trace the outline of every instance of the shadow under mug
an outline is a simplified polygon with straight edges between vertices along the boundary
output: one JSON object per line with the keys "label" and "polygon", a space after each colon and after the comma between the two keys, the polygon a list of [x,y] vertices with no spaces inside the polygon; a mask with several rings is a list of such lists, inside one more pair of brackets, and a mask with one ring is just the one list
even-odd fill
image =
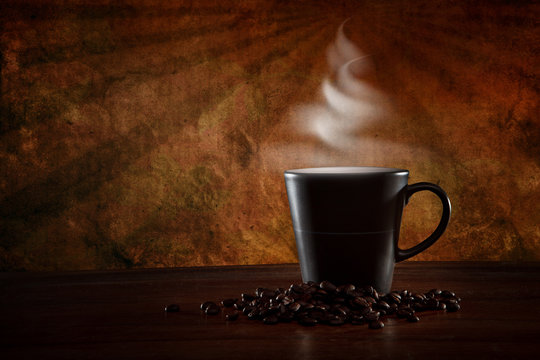
{"label": "shadow under mug", "polygon": [[[435,184],[424,182],[408,185],[408,170],[377,167],[327,167],[290,170],[285,171],[285,181],[303,281],[331,281],[337,285],[349,283],[359,286],[373,285],[378,291],[385,293],[390,291],[395,263],[411,257],[425,250],[441,237],[449,223],[451,212],[451,203],[445,191]],[[435,231],[426,239],[412,248],[404,250],[399,248],[398,242],[403,209],[413,194],[423,190],[431,191],[441,200],[443,209],[441,219]]]}

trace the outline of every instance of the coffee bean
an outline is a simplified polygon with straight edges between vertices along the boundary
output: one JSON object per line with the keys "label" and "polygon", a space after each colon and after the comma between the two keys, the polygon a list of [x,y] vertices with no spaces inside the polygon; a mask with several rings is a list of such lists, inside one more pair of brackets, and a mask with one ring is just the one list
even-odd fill
{"label": "coffee bean", "polygon": [[283,296],[281,303],[286,306],[294,302],[294,299],[289,296],[285,296],[284,298]]}
{"label": "coffee bean", "polygon": [[409,314],[411,315],[407,316],[407,321],[412,322],[418,322],[420,320],[419,317],[414,315],[415,314]]}
{"label": "coffee bean", "polygon": [[397,311],[397,317],[400,318],[405,318],[414,313],[411,313],[411,309],[402,308]]}
{"label": "coffee bean", "polygon": [[205,310],[209,307],[207,306],[213,305],[217,305],[213,302],[211,301],[207,301],[203,303],[200,305],[200,309],[203,311],[207,311]]}
{"label": "coffee bean", "polygon": [[366,323],[366,321],[364,317],[360,315],[353,315],[350,320],[351,324],[356,325],[361,325]]}
{"label": "coffee bean", "polygon": [[164,308],[165,312],[179,312],[180,310],[180,308],[178,304],[171,304],[167,306],[166,305],[165,310]]}
{"label": "coffee bean", "polygon": [[264,289],[260,294],[259,297],[264,298],[274,298],[276,295],[276,291],[268,289]]}
{"label": "coffee bean", "polygon": [[345,293],[346,298],[353,298],[364,295],[364,293],[363,292],[358,290],[359,289],[356,289],[352,290],[346,290]]}
{"label": "coffee bean", "polygon": [[221,309],[220,308],[217,304],[213,303],[212,303],[206,307],[205,313],[208,315],[215,315],[219,314]]}
{"label": "coffee bean", "polygon": [[346,294],[356,290],[356,286],[352,284],[346,284],[341,287],[340,288],[339,292],[344,295],[346,295]]}
{"label": "coffee bean", "polygon": [[372,308],[370,307],[365,307],[367,308],[362,308],[364,309],[359,310],[361,315],[365,316],[366,315],[370,313],[371,311],[372,313]]}
{"label": "coffee bean", "polygon": [[375,290],[373,286],[365,286],[363,289],[366,294],[370,296],[372,296]]}
{"label": "coffee bean", "polygon": [[259,312],[260,317],[265,318],[263,317],[268,317],[268,316],[277,314],[279,312],[279,308],[265,308],[263,307]]}
{"label": "coffee bean", "polygon": [[376,303],[376,301],[373,297],[369,296],[365,296],[364,298],[368,303],[372,304]]}
{"label": "coffee bean", "polygon": [[437,296],[440,295],[441,295],[442,291],[439,289],[434,288],[436,289],[431,289],[429,292]]}
{"label": "coffee bean", "polygon": [[389,316],[390,315],[391,315],[397,312],[398,307],[397,304],[391,304],[389,309],[385,310]]}
{"label": "coffee bean", "polygon": [[329,293],[332,293],[336,291],[337,289],[337,287],[335,285],[328,281],[322,281],[319,285],[321,289]]}
{"label": "coffee bean", "polygon": [[455,297],[455,293],[447,290],[445,290],[441,292],[441,296],[446,298],[450,298]]}
{"label": "coffee bean", "polygon": [[372,322],[378,320],[380,316],[380,312],[378,312],[372,311],[364,316],[364,317],[367,321]]}
{"label": "coffee bean", "polygon": [[389,299],[392,303],[399,304],[401,303],[401,296],[397,293],[394,292],[390,293]]}
{"label": "coffee bean", "polygon": [[292,284],[289,289],[292,292],[299,294],[303,294],[304,292],[304,291],[303,287],[297,284]]}
{"label": "coffee bean", "polygon": [[279,321],[277,316],[273,315],[265,317],[262,320],[264,324],[269,325],[273,325],[278,323]]}
{"label": "coffee bean", "polygon": [[319,289],[314,293],[313,298],[319,300],[326,299],[328,296],[329,295],[328,292],[322,289]]}
{"label": "coffee bean", "polygon": [[385,310],[385,311],[389,309],[390,309],[390,305],[386,302],[382,300],[378,302],[376,307],[381,310]]}
{"label": "coffee bean", "polygon": [[352,301],[352,305],[355,307],[366,308],[364,307],[368,307],[371,305],[362,297],[355,297]]}
{"label": "coffee bean", "polygon": [[233,321],[237,320],[239,316],[239,312],[237,311],[233,311],[235,312],[228,313],[225,315],[225,319],[228,321]]}
{"label": "coffee bean", "polygon": [[340,306],[336,306],[332,308],[331,307],[330,311],[332,314],[340,316],[347,316],[348,314],[348,310],[345,308]]}
{"label": "coffee bean", "polygon": [[243,313],[243,314],[247,315],[251,312],[256,309],[256,307],[251,305],[247,305],[249,306],[245,306],[242,311]]}
{"label": "coffee bean", "polygon": [[330,306],[326,304],[319,304],[321,305],[317,305],[317,308],[324,311],[328,311],[330,310]]}
{"label": "coffee bean", "polygon": [[242,311],[246,305],[246,303],[242,301],[238,301],[232,306],[236,309],[240,311]]}
{"label": "coffee bean", "polygon": [[301,308],[301,304],[297,302],[290,304],[288,307],[289,310],[295,312],[299,311]]}
{"label": "coffee bean", "polygon": [[459,310],[460,310],[460,305],[456,303],[448,303],[446,309],[447,312],[455,312]]}
{"label": "coffee bean", "polygon": [[223,306],[227,308],[231,307],[235,306],[234,305],[237,301],[237,299],[225,299],[221,302]]}
{"label": "coffee bean", "polygon": [[246,302],[250,302],[256,299],[256,296],[255,296],[251,294],[244,293],[242,294],[241,295],[242,301]]}
{"label": "coffee bean", "polygon": [[437,309],[438,310],[445,310],[446,308],[446,304],[442,302],[439,302]]}
{"label": "coffee bean", "polygon": [[374,321],[369,323],[369,328],[372,329],[380,329],[384,327],[384,323],[382,321],[378,320]]}
{"label": "coffee bean", "polygon": [[250,320],[257,320],[259,317],[260,312],[256,309],[248,313],[247,316]]}

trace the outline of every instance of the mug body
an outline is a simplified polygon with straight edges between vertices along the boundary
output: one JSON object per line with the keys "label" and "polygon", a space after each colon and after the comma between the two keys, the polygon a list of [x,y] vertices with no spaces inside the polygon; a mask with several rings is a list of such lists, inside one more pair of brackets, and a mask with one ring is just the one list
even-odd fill
{"label": "mug body", "polygon": [[359,286],[372,285],[379,291],[386,293],[390,290],[403,208],[405,204],[408,170],[374,167],[329,167],[321,168],[289,170],[285,172],[285,180],[293,224],[303,281],[316,281],[329,280],[337,285],[351,283]]}

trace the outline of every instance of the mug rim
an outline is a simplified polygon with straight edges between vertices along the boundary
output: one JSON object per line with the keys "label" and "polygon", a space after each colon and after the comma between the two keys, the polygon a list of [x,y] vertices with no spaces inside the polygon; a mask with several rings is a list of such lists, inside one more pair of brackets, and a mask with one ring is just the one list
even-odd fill
{"label": "mug rim", "polygon": [[409,171],[405,169],[371,166],[336,166],[332,167],[319,167],[305,168],[286,170],[284,175],[319,175],[323,176],[340,175],[356,175],[369,176],[387,174],[399,174],[408,175]]}

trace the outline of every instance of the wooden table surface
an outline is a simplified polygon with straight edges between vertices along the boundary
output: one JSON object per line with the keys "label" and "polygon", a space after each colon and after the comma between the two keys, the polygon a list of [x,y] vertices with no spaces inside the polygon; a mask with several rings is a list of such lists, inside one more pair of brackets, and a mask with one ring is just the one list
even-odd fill
{"label": "wooden table surface", "polygon": [[[456,313],[426,312],[420,314],[421,322],[411,323],[390,317],[382,330],[371,330],[366,326],[345,325],[338,327],[323,326],[304,327],[296,323],[268,325],[242,317],[236,322],[225,322],[221,316],[203,316],[198,308],[202,301],[238,297],[243,292],[253,292],[256,287],[284,287],[301,280],[298,264],[114,271],[46,273],[0,273],[0,314],[1,318],[0,357],[4,359],[168,358],[175,359],[271,359],[384,358],[393,359],[428,358],[533,359],[540,355],[540,263],[519,264],[452,262],[407,262],[396,265],[393,288],[426,291],[436,287],[455,291],[462,299],[462,310]],[[180,303],[180,313],[165,313],[162,308],[169,303]]]}

